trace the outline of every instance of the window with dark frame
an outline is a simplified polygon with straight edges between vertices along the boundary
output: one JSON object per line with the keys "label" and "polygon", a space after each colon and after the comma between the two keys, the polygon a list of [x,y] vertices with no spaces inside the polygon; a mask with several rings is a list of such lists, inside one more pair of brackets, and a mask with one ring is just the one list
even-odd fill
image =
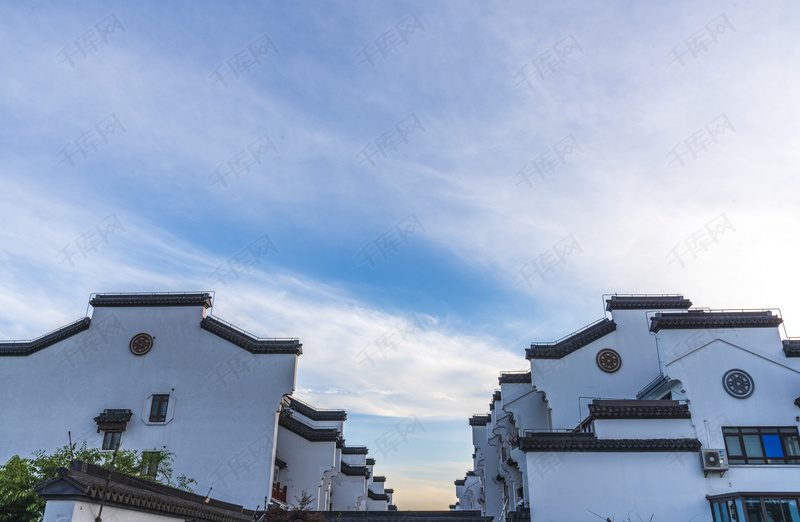
{"label": "window with dark frame", "polygon": [[158,395],[153,395],[150,414],[149,418],[149,422],[166,422],[170,394],[156,394]]}
{"label": "window with dark frame", "polygon": [[732,465],[753,464],[800,464],[800,438],[796,427],[722,427],[725,443],[728,463]]}
{"label": "window with dark frame", "polygon": [[800,522],[800,506],[798,502],[800,494],[784,494],[764,493],[763,496],[745,496],[741,495],[720,500],[711,500],[711,507],[714,522]]}
{"label": "window with dark frame", "polygon": [[121,435],[121,431],[105,431],[102,446],[102,450],[114,450],[120,443]]}

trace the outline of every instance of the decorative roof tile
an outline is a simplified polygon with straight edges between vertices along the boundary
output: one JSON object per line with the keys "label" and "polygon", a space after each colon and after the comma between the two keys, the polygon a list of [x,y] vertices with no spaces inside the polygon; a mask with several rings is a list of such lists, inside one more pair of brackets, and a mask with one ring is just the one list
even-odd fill
{"label": "decorative roof tile", "polygon": [[341,448],[342,454],[349,455],[368,455],[368,448],[364,446],[345,446]]}
{"label": "decorative roof tile", "polygon": [[551,433],[535,433],[532,435],[519,438],[520,449],[525,452],[660,452],[683,451],[689,452],[698,451],[701,447],[699,440],[690,438],[658,439],[599,439],[590,433],[567,433],[563,434]]}
{"label": "decorative roof tile", "polygon": [[387,494],[393,494],[394,492],[395,491],[391,488],[385,488],[384,491]]}
{"label": "decorative roof tile", "polygon": [[687,419],[692,418],[687,404],[681,404],[677,401],[671,400],[627,400],[615,401],[594,399],[592,403],[588,405],[590,416],[594,419]]}
{"label": "decorative roof tile", "polygon": [[282,412],[279,417],[279,426],[280,426],[304,438],[309,441],[316,442],[335,442],[340,438],[340,434],[338,428],[317,428],[309,426],[301,421],[296,419],[286,412]]}
{"label": "decorative roof tile", "polygon": [[374,466],[376,463],[375,459],[373,458],[367,458],[366,460],[366,464]]}
{"label": "decorative roof tile", "polygon": [[484,426],[489,423],[491,419],[491,415],[473,415],[473,417],[469,419],[470,426]]}
{"label": "decorative roof tile", "polygon": [[195,293],[130,293],[108,294],[94,294],[89,303],[94,307],[142,307],[165,306],[202,306],[206,308],[212,307],[212,295],[208,292],[199,292]]}
{"label": "decorative roof tile", "polygon": [[254,518],[255,513],[240,506],[213,499],[206,502],[206,497],[143,479],[138,478],[82,461],[73,461],[68,468],[58,468],[58,476],[36,485],[34,489],[37,494],[46,500],[81,500],[99,505],[104,498],[106,507],[121,507],[143,512],[169,516],[201,522],[247,522]]}
{"label": "decorative roof tile", "polygon": [[528,360],[535,359],[559,359],[575,351],[616,330],[616,323],[612,320],[605,318],[574,333],[561,340],[554,343],[533,343],[530,348],[526,350],[526,357]]}
{"label": "decorative roof tile", "polygon": [[329,410],[317,409],[308,404],[301,401],[296,398],[290,396],[287,397],[290,408],[310,419],[316,421],[344,421],[348,418],[345,410]]}
{"label": "decorative roof tile", "polygon": [[606,311],[619,310],[644,309],[651,310],[680,309],[687,309],[692,306],[692,302],[681,295],[663,296],[655,295],[623,296],[615,295],[606,300]]}
{"label": "decorative roof tile", "polygon": [[384,482],[386,481],[386,477],[384,476],[373,476],[373,482]]}
{"label": "decorative roof tile", "polygon": [[102,424],[117,423],[127,423],[130,419],[132,415],[132,411],[129,409],[104,409],[103,413],[102,413],[93,419],[98,425]]}
{"label": "decorative roof tile", "polygon": [[778,327],[782,322],[782,318],[773,315],[771,311],[747,312],[734,311],[728,312],[707,312],[699,310],[682,313],[657,313],[651,320],[650,331],[656,333],[662,329],[700,329],[707,328],[711,329],[730,328],[755,328]]}
{"label": "decorative roof tile", "polygon": [[342,474],[349,476],[360,476],[369,477],[369,471],[366,466],[352,466],[342,461],[340,464],[340,469]]}
{"label": "decorative roof tile", "polygon": [[383,493],[376,493],[371,490],[372,489],[368,489],[368,498],[375,501],[387,501],[388,503],[389,498],[387,494]]}
{"label": "decorative roof tile", "polygon": [[454,481],[455,486],[464,486],[465,484],[465,479],[458,479]]}
{"label": "decorative roof tile", "polygon": [[85,317],[76,321],[42,336],[33,340],[27,341],[22,341],[0,342],[0,356],[27,356],[79,333],[89,329],[91,321],[90,317]]}
{"label": "decorative roof tile", "polygon": [[791,340],[784,340],[782,344],[783,344],[783,350],[786,357],[800,357],[800,340],[796,339]]}
{"label": "decorative roof tile", "polygon": [[510,372],[502,373],[498,379],[500,385],[507,384],[526,383],[531,384],[531,375],[530,371],[522,373],[518,372]]}
{"label": "decorative roof tile", "polygon": [[492,401],[500,401],[501,399],[501,391],[497,390],[493,393]]}
{"label": "decorative roof tile", "polygon": [[200,322],[200,327],[215,335],[254,354],[296,354],[298,355],[302,353],[302,346],[297,339],[267,339],[257,338],[240,329],[237,328],[212,316],[206,316]]}

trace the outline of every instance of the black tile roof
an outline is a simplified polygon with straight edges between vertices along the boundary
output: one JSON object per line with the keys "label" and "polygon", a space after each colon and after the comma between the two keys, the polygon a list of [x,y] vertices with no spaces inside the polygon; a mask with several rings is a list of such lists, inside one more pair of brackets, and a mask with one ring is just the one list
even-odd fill
{"label": "black tile roof", "polygon": [[147,480],[134,477],[99,466],[80,461],[73,461],[68,468],[58,468],[58,476],[36,485],[34,491],[45,500],[79,500],[99,505],[104,497],[106,507],[120,507],[132,510],[200,521],[219,522],[247,522],[253,519],[254,512],[240,506],[212,499],[206,504],[204,496],[194,494]]}
{"label": "black tile roof", "polygon": [[279,426],[280,426],[312,442],[334,442],[338,441],[340,434],[338,428],[320,428],[312,427],[293,417],[286,412],[282,412],[279,417]]}
{"label": "black tile roof", "polygon": [[522,373],[518,372],[512,372],[502,373],[498,379],[499,384],[526,383],[530,384],[532,382],[531,377],[530,371]]}
{"label": "black tile roof", "polygon": [[27,356],[79,333],[89,329],[91,321],[90,317],[85,317],[33,340],[27,341],[22,341],[0,342],[0,356]]}
{"label": "black tile roof", "polygon": [[212,307],[212,297],[210,292],[197,292],[195,293],[129,293],[107,294],[94,294],[89,303],[94,307],[142,307],[165,306],[202,306],[206,308]]}
{"label": "black tile roof", "polygon": [[384,482],[386,481],[386,477],[384,476],[373,476],[373,482]]}
{"label": "black tile roof", "polygon": [[394,493],[394,489],[390,488],[385,488],[384,491],[387,494],[392,494]]}
{"label": "black tile roof", "polygon": [[366,460],[366,464],[374,466],[376,463],[375,459],[373,458],[367,458]]}
{"label": "black tile roof", "polygon": [[469,420],[469,426],[484,426],[490,422],[491,416],[489,415],[473,415]]}
{"label": "black tile roof", "polygon": [[362,476],[369,477],[369,469],[365,466],[353,466],[348,464],[344,462],[341,462],[340,467],[341,473],[348,476]]}
{"label": "black tile roof", "polygon": [[676,309],[687,309],[692,306],[692,302],[681,295],[663,296],[653,295],[625,296],[615,295],[606,300],[606,311],[619,310],[642,309],[653,310]]}
{"label": "black tile roof", "polygon": [[289,406],[290,408],[312,420],[317,421],[344,421],[348,418],[345,410],[327,410],[317,409],[310,405],[301,401],[296,398],[291,396],[287,397]]}
{"label": "black tile roof", "polygon": [[520,449],[525,452],[664,452],[683,451],[690,452],[699,451],[701,444],[698,439],[685,438],[663,439],[599,439],[590,433],[535,433],[519,439]]}
{"label": "black tile roof", "polygon": [[275,465],[278,466],[279,469],[283,469],[287,467],[287,463],[281,459],[276,456],[275,459]]}
{"label": "black tile roof", "polygon": [[786,357],[800,357],[800,340],[795,339],[793,340],[785,340],[782,342],[783,346],[783,350]]}
{"label": "black tile roof", "polygon": [[387,501],[388,503],[389,498],[387,494],[383,493],[378,493],[374,492],[370,489],[368,489],[368,498],[375,501]]}
{"label": "black tile roof", "polygon": [[662,329],[700,329],[707,328],[711,329],[730,328],[754,328],[777,327],[782,323],[782,318],[773,315],[771,311],[745,312],[740,311],[722,312],[707,312],[698,310],[684,313],[659,313],[651,318],[650,331],[655,333]]}
{"label": "black tile roof", "polygon": [[588,405],[590,416],[594,419],[687,419],[692,418],[687,404],[681,404],[677,401],[669,400],[623,400],[617,401],[596,399]]}
{"label": "black tile roof", "polygon": [[132,415],[132,411],[129,409],[104,409],[103,413],[93,419],[97,424],[116,423],[127,423],[130,419]]}
{"label": "black tile roof", "polygon": [[501,391],[497,390],[493,393],[492,401],[500,401],[501,399]]}
{"label": "black tile roof", "polygon": [[265,339],[257,338],[229,324],[211,316],[207,316],[200,321],[200,327],[218,336],[235,345],[255,354],[296,354],[298,355],[302,353],[302,346],[297,339]]}
{"label": "black tile roof", "polygon": [[466,472],[466,476],[477,476],[477,473],[474,471],[471,470]]}
{"label": "black tile roof", "polygon": [[535,359],[559,359],[575,351],[616,330],[616,323],[612,320],[606,318],[602,320],[582,329],[555,343],[533,343],[530,348],[526,350],[526,357],[528,360]]}
{"label": "black tile roof", "polygon": [[351,455],[368,455],[368,448],[364,446],[345,446],[341,448],[342,454]]}
{"label": "black tile roof", "polygon": [[455,486],[464,486],[465,484],[465,479],[458,479],[454,481]]}

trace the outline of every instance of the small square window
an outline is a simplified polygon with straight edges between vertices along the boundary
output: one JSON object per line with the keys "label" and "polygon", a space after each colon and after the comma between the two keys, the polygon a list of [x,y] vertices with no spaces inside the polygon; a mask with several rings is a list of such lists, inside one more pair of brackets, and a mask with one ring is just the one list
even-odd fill
{"label": "small square window", "polygon": [[121,436],[121,432],[117,431],[105,431],[103,440],[102,449],[105,450],[114,450],[120,444]]}
{"label": "small square window", "polygon": [[169,400],[169,394],[160,394],[158,395],[153,395],[149,419],[150,422],[166,422]]}

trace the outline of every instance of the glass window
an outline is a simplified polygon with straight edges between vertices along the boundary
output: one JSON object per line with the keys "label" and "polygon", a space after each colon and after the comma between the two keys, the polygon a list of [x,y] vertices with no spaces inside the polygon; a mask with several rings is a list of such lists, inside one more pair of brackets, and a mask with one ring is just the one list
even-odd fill
{"label": "glass window", "polygon": [[782,502],[783,504],[785,517],[787,522],[800,522],[800,512],[798,509],[798,505],[797,500],[793,499],[783,499]]}
{"label": "glass window", "polygon": [[105,431],[104,434],[102,449],[105,450],[113,450],[119,445],[121,437],[121,432],[111,431]]}
{"label": "glass window", "polygon": [[800,464],[800,438],[796,427],[762,427],[735,428],[725,427],[723,433],[729,463],[734,465],[739,464]]}
{"label": "glass window", "polygon": [[746,510],[748,522],[765,522],[763,516],[761,508],[761,503],[760,498],[745,498],[744,502]]}
{"label": "glass window", "polygon": [[776,434],[766,434],[762,436],[766,455],[769,458],[783,458],[784,456],[783,450],[781,445],[780,436]]}
{"label": "glass window", "polygon": [[166,422],[167,412],[169,400],[169,394],[164,394],[162,395],[153,395],[149,421],[152,422]]}

